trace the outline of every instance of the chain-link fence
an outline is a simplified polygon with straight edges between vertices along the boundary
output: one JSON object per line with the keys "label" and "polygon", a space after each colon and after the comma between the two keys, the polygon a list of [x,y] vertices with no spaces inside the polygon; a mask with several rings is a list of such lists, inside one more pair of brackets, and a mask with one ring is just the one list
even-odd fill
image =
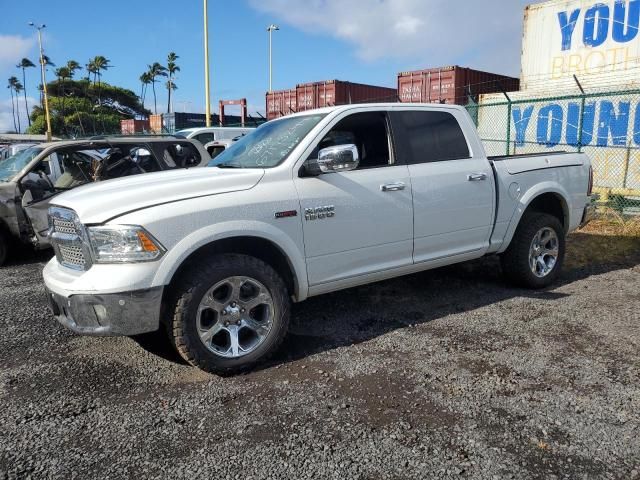
{"label": "chain-link fence", "polygon": [[532,97],[528,92],[486,95],[479,104],[469,104],[467,109],[476,122],[480,136],[489,155],[521,154],[563,150],[574,152],[584,152],[590,156],[594,172],[594,192],[601,207],[609,207],[626,216],[640,215],[640,90],[612,90],[605,92],[592,93],[586,92],[573,95]]}

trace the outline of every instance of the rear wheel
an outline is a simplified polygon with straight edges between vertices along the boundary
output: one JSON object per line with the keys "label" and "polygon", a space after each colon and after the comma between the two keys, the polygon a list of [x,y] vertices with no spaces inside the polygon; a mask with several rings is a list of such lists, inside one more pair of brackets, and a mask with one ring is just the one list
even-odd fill
{"label": "rear wheel", "polygon": [[220,374],[231,374],[246,370],[265,360],[277,350],[288,329],[290,302],[284,282],[270,266],[255,258],[242,255],[228,254],[211,256],[205,263],[192,264],[176,283],[178,288],[171,306],[173,314],[169,327],[169,333],[178,352],[186,361],[207,371]]}
{"label": "rear wheel", "polygon": [[517,229],[509,247],[501,256],[503,272],[515,284],[530,288],[544,288],[556,280],[562,265],[565,253],[565,241],[564,230],[559,220],[552,215],[541,213],[531,212],[524,215]]}

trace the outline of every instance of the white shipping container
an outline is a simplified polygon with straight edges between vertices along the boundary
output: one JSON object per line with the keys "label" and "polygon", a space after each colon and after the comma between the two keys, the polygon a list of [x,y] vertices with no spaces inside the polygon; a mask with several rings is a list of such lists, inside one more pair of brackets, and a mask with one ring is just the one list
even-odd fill
{"label": "white shipping container", "polygon": [[640,85],[640,0],[552,0],[547,2],[530,5],[525,11],[523,38],[521,77],[521,89],[527,91],[558,89],[574,91],[577,87],[573,79],[575,73],[586,90],[595,90],[618,85],[628,87]]}
{"label": "white shipping container", "polygon": [[562,150],[576,151],[580,142],[583,146],[581,150],[590,155],[594,169],[594,186],[627,195],[640,195],[640,94],[613,94],[584,99],[584,117],[580,114],[582,110],[582,99],[578,97],[554,99],[541,97],[539,92],[514,92],[509,94],[512,101],[511,114],[503,94],[488,94],[481,97],[478,112],[478,131],[489,155],[504,155],[507,151],[506,139],[509,138],[509,153],[532,153]]}

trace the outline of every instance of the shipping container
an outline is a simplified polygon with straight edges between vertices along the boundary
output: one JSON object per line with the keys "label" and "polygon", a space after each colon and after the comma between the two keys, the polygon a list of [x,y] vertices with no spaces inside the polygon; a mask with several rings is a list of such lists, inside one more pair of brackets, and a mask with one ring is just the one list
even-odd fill
{"label": "shipping container", "polygon": [[145,133],[149,131],[149,121],[147,120],[124,119],[120,121],[121,127],[121,135],[133,135],[139,133]]}
{"label": "shipping container", "polygon": [[499,92],[503,89],[507,91],[517,91],[519,87],[519,79],[511,77],[457,66],[448,66],[407,72],[400,72],[397,77],[398,93],[401,102],[431,103],[440,103],[466,105],[472,100],[476,102],[480,94]]}
{"label": "shipping container", "polygon": [[296,88],[269,92],[266,95],[266,107],[267,119],[271,120],[297,111],[297,99]]}
{"label": "shipping container", "polygon": [[[206,119],[205,114],[197,113],[175,112],[162,114],[163,132],[170,133],[183,129],[198,127],[204,127],[206,123]],[[212,114],[212,125],[213,123],[213,116]]]}
{"label": "shipping container", "polygon": [[150,129],[153,134],[161,134],[163,131],[163,123],[162,116],[161,114],[158,114],[154,115],[150,115],[149,117]]}
{"label": "shipping container", "polygon": [[302,111],[330,106],[358,103],[397,102],[397,91],[393,88],[369,85],[336,80],[298,84],[296,88],[296,94],[297,98],[296,103],[297,111]]}
{"label": "shipping container", "polygon": [[336,80],[323,81],[298,84],[295,88],[272,92],[266,94],[266,105],[267,119],[269,120],[300,111],[303,111],[330,106],[370,102],[397,102],[397,89]]}
{"label": "shipping container", "polygon": [[638,27],[640,20],[640,9],[636,0],[553,0],[528,6],[524,14],[521,68],[521,89],[529,91],[560,91],[564,93],[580,91],[573,76],[577,77],[585,90],[594,92],[618,87],[627,88],[638,88],[640,84],[640,33]]}

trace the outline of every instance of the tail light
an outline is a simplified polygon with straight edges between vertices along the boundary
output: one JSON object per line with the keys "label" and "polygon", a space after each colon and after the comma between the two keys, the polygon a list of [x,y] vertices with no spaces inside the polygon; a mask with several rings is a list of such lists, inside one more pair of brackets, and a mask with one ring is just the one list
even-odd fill
{"label": "tail light", "polygon": [[592,195],[593,185],[593,169],[591,165],[589,168],[589,178],[588,187],[587,196],[591,196]]}

